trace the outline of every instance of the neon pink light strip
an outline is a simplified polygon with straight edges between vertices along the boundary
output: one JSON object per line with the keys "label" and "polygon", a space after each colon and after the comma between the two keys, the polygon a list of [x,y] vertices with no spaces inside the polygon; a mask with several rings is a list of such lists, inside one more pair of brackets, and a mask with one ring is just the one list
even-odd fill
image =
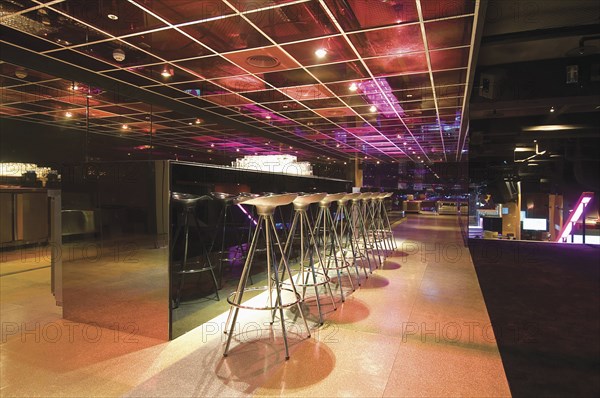
{"label": "neon pink light strip", "polygon": [[564,224],[558,238],[557,238],[556,242],[561,242],[566,241],[567,236],[571,235],[572,231],[573,224],[578,222],[583,212],[584,206],[588,204],[591,200],[594,194],[593,192],[583,192],[578,201],[576,205],[575,210],[569,216],[567,220]]}
{"label": "neon pink light strip", "polygon": [[257,221],[255,221],[251,215],[245,210],[241,204],[237,204],[237,205],[248,218],[253,222],[255,226],[257,225]]}

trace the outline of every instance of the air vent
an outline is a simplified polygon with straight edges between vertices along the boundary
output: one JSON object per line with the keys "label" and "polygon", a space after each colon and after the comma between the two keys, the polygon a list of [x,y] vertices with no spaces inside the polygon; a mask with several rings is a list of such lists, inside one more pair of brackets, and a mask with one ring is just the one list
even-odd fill
{"label": "air vent", "polygon": [[272,68],[278,66],[281,62],[276,58],[271,56],[265,55],[254,55],[246,58],[246,63],[254,67],[261,68]]}

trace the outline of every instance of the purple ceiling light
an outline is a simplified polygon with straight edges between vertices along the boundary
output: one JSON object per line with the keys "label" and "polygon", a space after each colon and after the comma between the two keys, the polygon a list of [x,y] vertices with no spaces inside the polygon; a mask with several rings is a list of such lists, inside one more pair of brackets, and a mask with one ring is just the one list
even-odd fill
{"label": "purple ceiling light", "polygon": [[365,81],[360,83],[359,86],[362,92],[368,99],[370,103],[376,107],[380,114],[387,118],[394,117],[397,115],[404,116],[404,111],[394,94],[392,93],[392,89],[385,78],[376,78],[375,80]]}

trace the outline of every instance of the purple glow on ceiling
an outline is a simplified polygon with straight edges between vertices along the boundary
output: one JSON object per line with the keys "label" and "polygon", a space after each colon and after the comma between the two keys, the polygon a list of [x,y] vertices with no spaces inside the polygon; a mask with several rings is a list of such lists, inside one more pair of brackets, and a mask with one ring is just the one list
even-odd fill
{"label": "purple glow on ceiling", "polygon": [[252,114],[256,117],[267,120],[285,121],[289,121],[289,120],[257,105],[253,104],[243,105],[242,108]]}
{"label": "purple glow on ceiling", "polygon": [[396,117],[396,113],[402,117],[404,116],[404,111],[394,94],[393,94],[390,86],[385,78],[375,78],[376,82],[372,80],[361,82],[359,86],[362,92],[368,99],[371,104],[375,106],[380,114],[387,118]]}

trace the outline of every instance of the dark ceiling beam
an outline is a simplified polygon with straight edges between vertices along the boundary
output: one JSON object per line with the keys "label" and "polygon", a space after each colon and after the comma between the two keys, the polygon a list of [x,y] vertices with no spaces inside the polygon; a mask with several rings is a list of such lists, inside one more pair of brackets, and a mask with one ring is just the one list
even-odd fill
{"label": "dark ceiling beam", "polygon": [[487,36],[482,36],[481,45],[501,43],[503,44],[514,43],[520,43],[525,41],[544,40],[562,37],[579,36],[586,36],[600,34],[600,24],[592,24],[594,25],[571,26],[523,31]]}
{"label": "dark ceiling beam", "polygon": [[476,66],[479,55],[484,28],[484,24],[488,5],[488,0],[481,0],[480,3],[476,21],[474,21],[476,27],[472,52],[471,66],[468,71],[468,74],[466,78],[466,90],[465,107],[457,144],[456,158],[459,163],[462,159],[462,150],[465,148],[470,128],[468,121],[470,117],[469,105],[474,81]]}
{"label": "dark ceiling beam", "polygon": [[81,82],[109,90],[145,103],[160,106],[194,118],[200,117],[209,122],[214,122],[223,127],[246,132],[259,136],[271,141],[275,141],[283,144],[340,160],[347,160],[347,158],[328,148],[321,149],[319,145],[312,145],[294,140],[230,119],[205,111],[200,108],[160,95],[132,84],[121,81],[51,58],[39,53],[0,40],[0,60],[9,63],[52,75],[63,79]]}

